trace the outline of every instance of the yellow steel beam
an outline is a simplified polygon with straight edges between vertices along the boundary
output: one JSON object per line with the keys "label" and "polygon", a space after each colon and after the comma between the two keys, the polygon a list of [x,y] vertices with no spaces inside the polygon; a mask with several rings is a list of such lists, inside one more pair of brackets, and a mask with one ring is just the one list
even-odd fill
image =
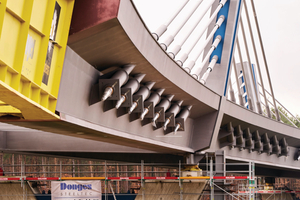
{"label": "yellow steel beam", "polygon": [[[21,111],[23,118],[31,120],[54,120],[60,118],[54,114],[56,106],[57,98],[68,36],[73,8],[74,4],[74,0],[53,0],[49,1],[31,0],[20,0],[16,1],[4,0],[0,0],[0,100],[16,108]],[[45,65],[49,68],[44,79]],[[6,111],[12,112],[13,108],[5,107]],[[55,38],[55,45],[49,41]],[[52,36],[54,32],[56,37]]]}
{"label": "yellow steel beam", "polygon": [[0,79],[0,91],[1,97],[0,95],[0,100],[5,102],[10,105],[20,110],[25,119],[29,119],[36,120],[36,119],[43,120],[50,120],[59,119],[59,116],[58,116],[34,101],[25,96],[13,89],[8,85],[2,81]]}
{"label": "yellow steel beam", "polygon": [[0,114],[3,113],[10,114],[17,113],[21,113],[21,112],[20,110],[13,107],[9,105],[1,105],[1,102],[0,104]]}

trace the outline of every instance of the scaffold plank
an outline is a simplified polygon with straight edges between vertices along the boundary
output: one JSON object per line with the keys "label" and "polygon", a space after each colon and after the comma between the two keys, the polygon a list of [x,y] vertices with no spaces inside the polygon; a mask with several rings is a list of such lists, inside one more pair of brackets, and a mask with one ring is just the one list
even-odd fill
{"label": "scaffold plank", "polygon": [[106,179],[111,180],[138,180],[142,178],[140,177],[109,177]]}
{"label": "scaffold plank", "polygon": [[61,177],[61,180],[105,180],[105,177]]}
{"label": "scaffold plank", "polygon": [[6,178],[0,178],[0,181],[17,181],[21,180],[21,178],[13,177],[8,177]]}
{"label": "scaffold plank", "polygon": [[212,178],[215,179],[222,179],[229,180],[233,180],[240,179],[238,180],[243,179],[248,179],[248,176],[216,176]]}
{"label": "scaffold plank", "polygon": [[210,177],[208,176],[202,176],[198,177],[180,177],[180,179],[210,179]]}
{"label": "scaffold plank", "polygon": [[144,177],[144,179],[149,180],[147,179],[152,180],[176,180],[180,178],[178,177]]}
{"label": "scaffold plank", "polygon": [[[296,191],[280,190],[257,190],[259,191],[254,191],[255,193],[264,194],[273,194],[288,193],[300,193],[300,191]],[[238,193],[243,194],[247,194],[250,192],[248,191],[240,191]]]}
{"label": "scaffold plank", "polygon": [[23,180],[58,180],[61,178],[57,177],[27,177]]}
{"label": "scaffold plank", "polygon": [[[197,179],[201,180],[206,179],[204,180],[208,180],[211,178],[208,176],[199,176],[197,177],[142,177],[106,177],[60,177],[28,177],[22,178],[18,177],[14,177],[0,178],[0,181],[5,181],[16,180],[14,181],[21,180],[30,180],[28,181],[37,180],[106,180],[142,180],[140,179],[147,180],[180,180],[187,179],[192,180],[190,179],[197,180]],[[213,177],[213,179],[236,180],[247,179],[249,178],[246,176],[216,176],[218,177]],[[265,192],[260,192],[263,193],[267,193],[270,191],[263,191]],[[246,192],[248,191],[240,191],[240,193]],[[300,192],[300,191],[295,191],[298,192]],[[292,191],[292,192],[296,192],[294,191]]]}

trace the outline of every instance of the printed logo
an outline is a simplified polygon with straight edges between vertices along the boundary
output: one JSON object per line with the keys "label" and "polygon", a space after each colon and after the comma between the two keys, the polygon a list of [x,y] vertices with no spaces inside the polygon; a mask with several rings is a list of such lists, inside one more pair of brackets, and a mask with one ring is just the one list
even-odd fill
{"label": "printed logo", "polygon": [[87,185],[81,184],[71,184],[61,183],[60,185],[60,189],[63,190],[75,190],[79,191],[86,190],[92,190],[92,184],[85,184]]}

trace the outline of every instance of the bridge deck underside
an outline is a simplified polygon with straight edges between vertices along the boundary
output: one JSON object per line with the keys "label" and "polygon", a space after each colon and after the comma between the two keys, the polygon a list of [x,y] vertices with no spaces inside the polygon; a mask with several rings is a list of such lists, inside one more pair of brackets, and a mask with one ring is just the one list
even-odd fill
{"label": "bridge deck underside", "polygon": [[[57,106],[57,112],[61,115],[59,120],[23,120],[19,121],[11,120],[4,121],[8,123],[73,137],[93,140],[162,153],[180,154],[191,153],[209,148],[212,142],[218,142],[217,140],[213,141],[211,134],[217,135],[220,128],[231,122],[234,127],[239,126],[243,129],[250,128],[252,132],[257,130],[262,134],[267,132],[270,137],[276,135],[278,139],[285,138],[289,146],[293,147],[293,154],[299,146],[300,134],[299,129],[291,127],[257,114],[226,100],[215,92],[202,85],[174,62],[152,37],[129,1],[122,1],[125,5],[120,9],[117,17],[70,35],[68,44],[71,49],[67,49]],[[101,74],[105,74],[114,70],[118,67],[131,62],[136,65],[131,74],[146,73],[143,83],[150,81],[156,82],[152,89],[165,88],[164,95],[175,94],[174,101],[183,100],[183,106],[194,105],[188,120],[189,126],[184,134],[177,133],[183,138],[163,138],[166,134],[161,130],[156,130],[149,124],[144,126],[140,121],[130,121],[129,117],[120,117],[115,110],[106,112],[103,108],[103,101],[93,106],[87,104],[91,86],[97,82]],[[265,157],[259,157],[253,153],[242,153],[237,150],[231,150],[227,147],[221,147],[230,153],[231,158],[244,159],[250,158],[258,161]],[[278,161],[275,155],[271,155],[269,165],[285,163],[285,158],[281,157]],[[292,167],[297,168],[297,163],[289,158],[289,162],[294,162]],[[192,143],[206,143],[198,146]],[[208,120],[212,124],[208,125]]]}

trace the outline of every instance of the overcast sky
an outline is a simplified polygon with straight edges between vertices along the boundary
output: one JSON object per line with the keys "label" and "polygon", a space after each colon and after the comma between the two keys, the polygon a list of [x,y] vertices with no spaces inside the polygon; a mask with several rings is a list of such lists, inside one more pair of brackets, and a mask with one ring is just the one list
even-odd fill
{"label": "overcast sky", "polygon": [[276,99],[284,105],[291,113],[300,115],[300,91],[298,86],[300,85],[300,18],[300,14],[298,10],[300,6],[300,0],[287,0],[283,1],[279,0],[255,0],[256,9],[262,36],[264,46],[274,91]]}
{"label": "overcast sky", "polygon": [[[300,0],[254,0],[266,55],[274,91],[276,99],[280,102],[294,115],[300,115],[300,108],[299,104],[300,100],[300,90],[298,93],[300,82],[300,15],[298,10],[300,6]],[[150,30],[155,29],[158,23],[162,21],[165,13],[173,8],[168,8],[168,4],[173,7],[178,5],[184,0],[133,0],[137,5],[140,12]],[[166,2],[166,4],[162,4],[162,2]]]}

